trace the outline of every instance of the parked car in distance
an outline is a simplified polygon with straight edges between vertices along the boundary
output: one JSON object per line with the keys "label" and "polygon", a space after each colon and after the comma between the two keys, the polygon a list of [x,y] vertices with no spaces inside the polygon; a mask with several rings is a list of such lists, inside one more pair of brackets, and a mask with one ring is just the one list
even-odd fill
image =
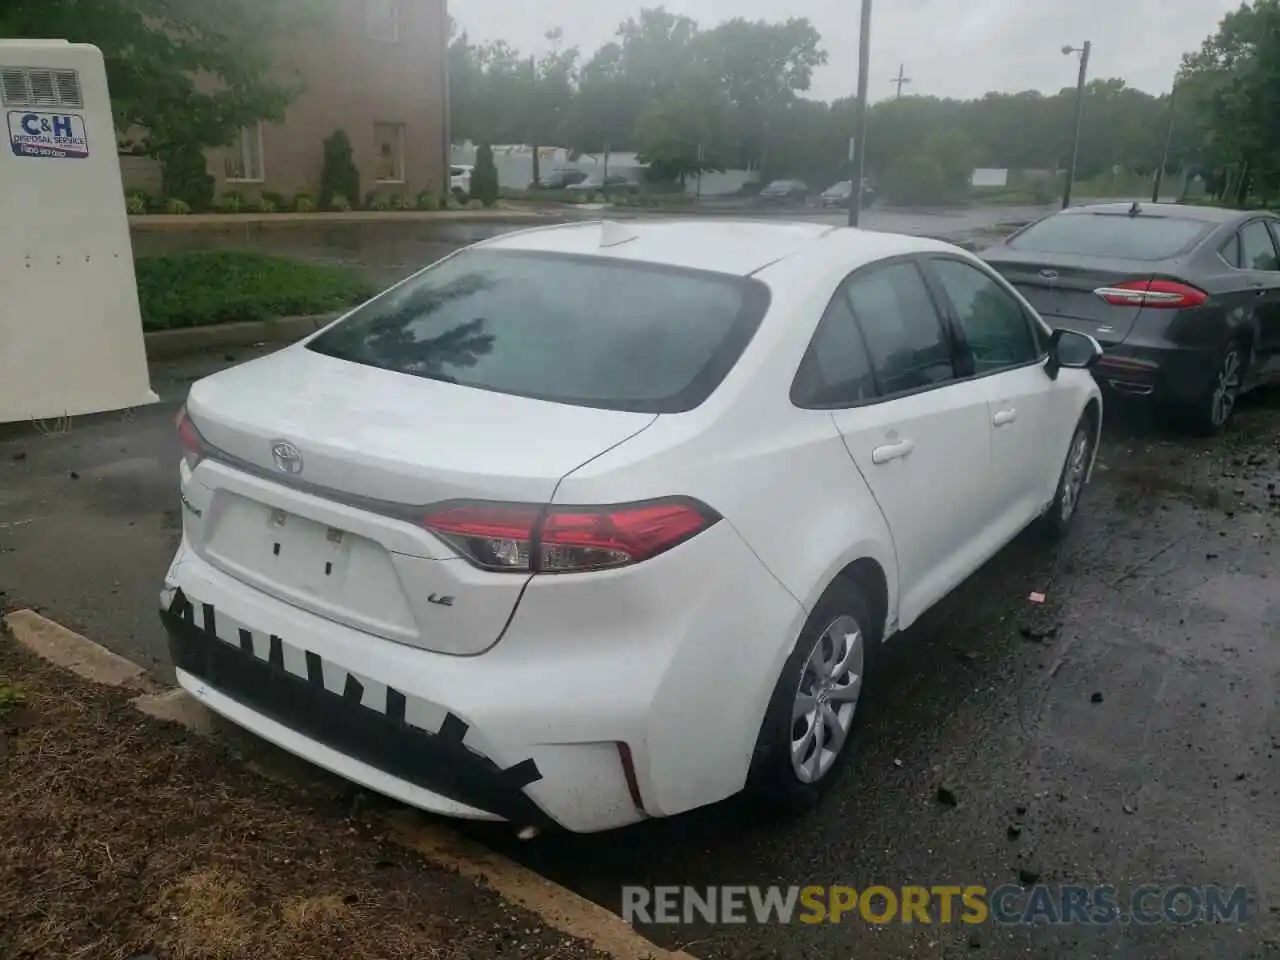
{"label": "parked car in distance", "polygon": [[1227,424],[1242,392],[1280,377],[1280,219],[1265,211],[1240,211],[1176,204],[1112,203],[1070,208],[1034,222],[980,255],[1007,278],[1051,324],[1090,334],[1102,344],[1105,352],[1095,371],[1100,384],[1117,395],[1145,398],[1177,413],[1200,433],[1215,434]]}
{"label": "parked car in distance", "polygon": [[820,194],[820,202],[822,207],[837,206],[847,206],[852,193],[852,181],[848,180],[835,182]]}
{"label": "parked car in distance", "polygon": [[797,179],[782,179],[772,181],[761,190],[758,195],[761,202],[767,204],[797,203],[802,204],[806,202],[809,194],[809,189],[805,183]]}
{"label": "parked car in distance", "polygon": [[556,168],[531,185],[535,189],[565,189],[586,179],[588,175],[585,171],[573,168]]}
{"label": "parked car in distance", "polygon": [[592,193],[599,192],[607,195],[611,193],[632,194],[638,194],[642,188],[639,182],[622,175],[610,175],[603,177],[593,174],[578,182],[567,186],[567,190],[576,193]]}
{"label": "parked car in distance", "polygon": [[1102,426],[1101,394],[1088,369],[1101,350],[1088,335],[1049,328],[1017,292],[970,253],[939,241],[806,223],[694,220],[573,223],[507,233],[453,254],[361,306],[307,340],[195,382],[178,424],[183,538],[162,586],[161,605],[179,684],[213,710],[285,748],[370,789],[444,815],[591,832],[685,811],[741,793],[784,813],[807,809],[831,783],[880,648],[1031,524],[1059,538],[1076,518]]}
{"label": "parked car in distance", "polygon": [[[822,207],[839,206],[844,207],[848,206],[852,190],[852,180],[844,180],[836,183],[824,190],[820,197],[820,203]],[[868,179],[864,177],[861,202],[864,208],[870,206],[876,195],[874,184]]]}
{"label": "parked car in distance", "polygon": [[474,169],[473,165],[459,165],[450,166],[450,191],[456,195],[469,195],[471,190],[471,180]]}

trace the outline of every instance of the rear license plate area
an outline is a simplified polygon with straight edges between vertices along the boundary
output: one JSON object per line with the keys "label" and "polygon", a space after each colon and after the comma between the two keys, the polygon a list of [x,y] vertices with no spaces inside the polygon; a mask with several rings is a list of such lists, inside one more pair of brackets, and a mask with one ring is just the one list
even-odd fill
{"label": "rear license plate area", "polygon": [[354,556],[382,553],[376,546],[351,533],[284,510],[224,492],[206,530],[206,544],[209,554],[226,566],[263,582],[329,599],[342,597]]}
{"label": "rear license plate area", "polygon": [[341,582],[345,577],[350,555],[350,537],[343,531],[273,508],[268,515],[268,537],[274,579],[285,585],[317,593],[327,592],[335,582]]}

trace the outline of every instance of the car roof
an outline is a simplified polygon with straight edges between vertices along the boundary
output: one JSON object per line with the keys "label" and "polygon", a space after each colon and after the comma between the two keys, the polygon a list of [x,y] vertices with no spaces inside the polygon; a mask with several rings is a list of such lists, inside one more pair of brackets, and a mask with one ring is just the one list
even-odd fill
{"label": "car roof", "polygon": [[485,249],[558,253],[594,256],[748,276],[793,255],[838,257],[851,270],[864,263],[901,254],[956,249],[933,239],[867,231],[812,222],[693,218],[677,219],[579,222],[508,233],[481,243]]}
{"label": "car roof", "polygon": [[[1193,204],[1161,203],[1146,203],[1139,201],[1137,216],[1157,216],[1219,224],[1230,223],[1244,218],[1248,215],[1265,211],[1243,211],[1219,207]],[[1072,207],[1062,211],[1057,215],[1101,214],[1129,215],[1134,207],[1134,201],[1092,204]]]}

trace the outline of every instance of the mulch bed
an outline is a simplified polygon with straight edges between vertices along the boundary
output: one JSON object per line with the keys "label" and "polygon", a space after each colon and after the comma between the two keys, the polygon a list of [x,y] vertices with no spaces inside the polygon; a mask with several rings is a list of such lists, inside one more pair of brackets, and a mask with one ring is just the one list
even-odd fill
{"label": "mulch bed", "polygon": [[290,785],[254,774],[236,749],[139,714],[121,691],[95,686],[46,664],[0,634],[0,956],[7,959],[126,960],[151,953],[159,960],[261,960],[439,958],[599,958],[603,955],[461,877],[431,865],[380,838],[374,823],[358,814],[365,799],[356,789],[320,778]]}

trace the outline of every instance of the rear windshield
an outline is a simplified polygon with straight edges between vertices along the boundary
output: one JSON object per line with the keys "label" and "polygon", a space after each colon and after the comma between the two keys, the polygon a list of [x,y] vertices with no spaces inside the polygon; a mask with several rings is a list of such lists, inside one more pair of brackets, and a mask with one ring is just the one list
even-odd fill
{"label": "rear windshield", "polygon": [[448,258],[356,310],[346,319],[308,343],[309,349],[327,355],[398,372],[492,391],[577,405],[640,412],[680,412],[697,406],[714,390],[735,363],[760,323],[769,302],[766,286],[746,278],[597,257],[505,251],[469,250]]}
{"label": "rear windshield", "polygon": [[1120,214],[1060,214],[1046,218],[1010,239],[1007,245],[1012,249],[1029,252],[1152,261],[1166,259],[1182,253],[1213,228],[1213,224],[1198,220],[1169,217],[1131,216]]}

